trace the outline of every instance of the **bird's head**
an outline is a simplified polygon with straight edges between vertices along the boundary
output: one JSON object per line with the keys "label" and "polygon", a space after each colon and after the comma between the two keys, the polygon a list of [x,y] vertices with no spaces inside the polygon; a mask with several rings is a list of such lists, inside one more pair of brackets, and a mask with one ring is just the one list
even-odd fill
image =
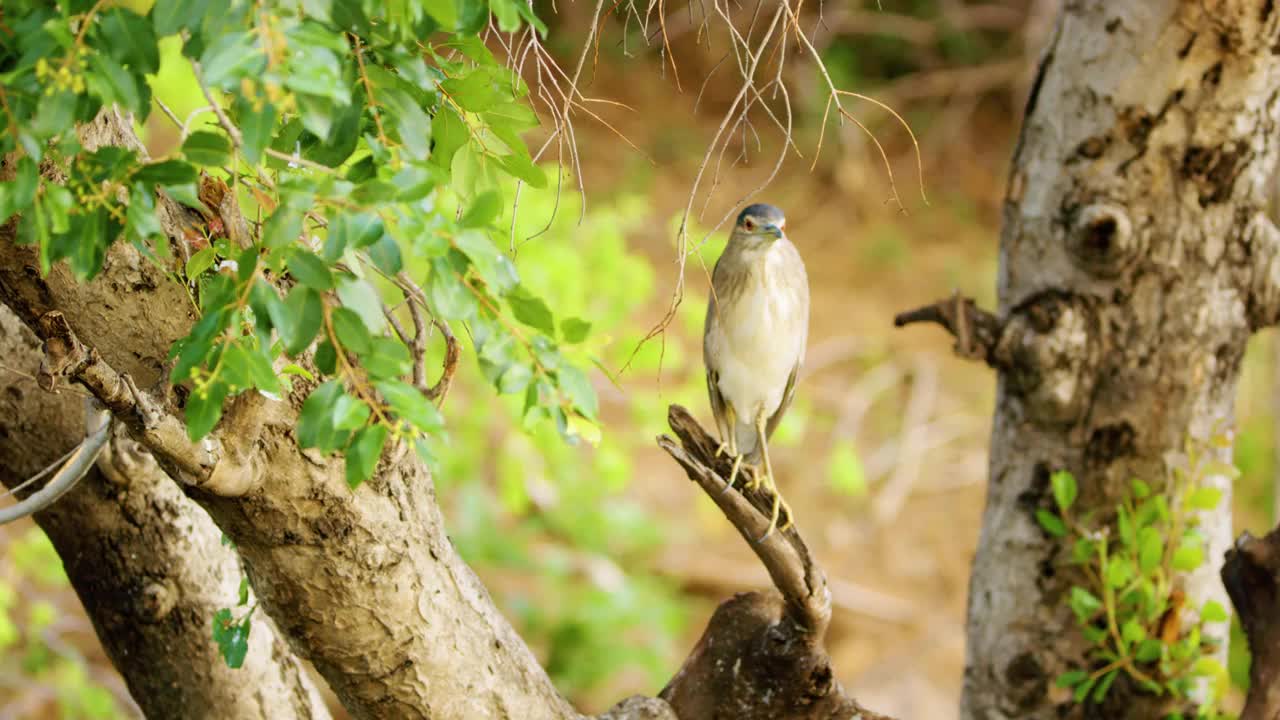
{"label": "bird's head", "polygon": [[786,219],[782,210],[775,206],[761,203],[757,203],[744,208],[737,219],[733,232],[734,237],[747,241],[753,244],[769,244],[778,239],[784,237]]}

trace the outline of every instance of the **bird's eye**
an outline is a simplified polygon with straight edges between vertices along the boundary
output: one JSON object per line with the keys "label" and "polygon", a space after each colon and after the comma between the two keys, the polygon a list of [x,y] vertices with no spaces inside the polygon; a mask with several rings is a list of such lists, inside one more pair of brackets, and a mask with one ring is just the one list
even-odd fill
{"label": "bird's eye", "polygon": [[755,229],[756,225],[755,221],[750,218],[746,218],[743,222],[743,225],[746,230],[751,231]]}

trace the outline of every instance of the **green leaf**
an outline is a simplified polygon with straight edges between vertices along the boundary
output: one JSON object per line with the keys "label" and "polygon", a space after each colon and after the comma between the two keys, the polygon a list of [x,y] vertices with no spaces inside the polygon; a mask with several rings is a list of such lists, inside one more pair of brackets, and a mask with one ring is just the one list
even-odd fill
{"label": "green leaf", "polygon": [[1134,657],[1138,662],[1146,663],[1153,662],[1161,657],[1163,650],[1163,645],[1159,639],[1153,638],[1147,638],[1140,642],[1135,652]]}
{"label": "green leaf", "polygon": [[[482,231],[468,230],[458,233],[454,240],[455,245],[470,259],[473,266],[490,290],[498,294],[505,294],[515,288],[519,280],[515,267],[507,257]],[[548,334],[554,334],[553,327]],[[548,310],[547,317],[551,316]]]}
{"label": "green leaf", "polygon": [[1072,586],[1070,593],[1069,605],[1080,622],[1085,622],[1102,607],[1101,601],[1093,594],[1085,588],[1078,586]]}
{"label": "green leaf", "polygon": [[426,12],[443,28],[450,31],[456,27],[458,20],[458,15],[456,6],[454,0],[423,0],[422,5]]}
{"label": "green leaf", "polygon": [[1204,553],[1203,548],[1199,542],[1189,541],[1184,541],[1174,553],[1172,563],[1173,569],[1184,572],[1193,571],[1204,563]]}
{"label": "green leaf", "polygon": [[1052,474],[1050,479],[1052,491],[1056,502],[1059,508],[1064,511],[1070,508],[1077,497],[1077,487],[1075,477],[1068,471],[1059,471]]}
{"label": "green leaf", "polygon": [[1206,623],[1217,622],[1227,622],[1230,618],[1228,613],[1222,605],[1216,601],[1210,600],[1206,601],[1200,612],[1200,617],[1201,621]]}
{"label": "green leaf", "polygon": [[136,75],[127,70],[114,59],[104,54],[98,53],[89,55],[88,62],[92,72],[85,75],[85,80],[89,90],[105,103],[117,103],[129,110],[145,116],[150,106],[150,89],[140,74]]}
{"label": "green leaf", "polygon": [[198,174],[195,168],[187,162],[180,160],[168,160],[159,162],[143,164],[133,175],[132,181],[165,186],[193,183],[198,179]]}
{"label": "green leaf", "polygon": [[1119,672],[1119,669],[1113,669],[1102,676],[1097,683],[1092,695],[1092,702],[1096,704],[1102,702]]}
{"label": "green leaf", "polygon": [[333,276],[325,262],[313,253],[298,248],[287,260],[287,266],[291,275],[302,284],[322,292],[333,288],[334,284]]}
{"label": "green leaf", "polygon": [[303,403],[295,430],[299,446],[303,448],[318,448],[322,450],[330,450],[335,448],[334,441],[333,410],[339,397],[343,396],[343,388],[340,382],[333,380],[321,385],[314,390]]}
{"label": "green leaf", "polygon": [[232,623],[232,611],[224,608],[214,613],[214,642],[218,643],[218,650],[227,666],[235,669],[244,664],[244,656],[248,655],[248,633],[250,633],[250,618],[246,617],[238,623]]}
{"label": "green leaf", "polygon": [[258,164],[261,160],[264,150],[269,146],[275,126],[276,116],[276,109],[274,105],[264,100],[259,101],[259,107],[255,107],[251,100],[242,96],[238,96],[235,106],[238,123],[242,136],[242,149],[246,162],[252,165]]}
{"label": "green leaf", "polygon": [[221,416],[223,408],[223,402],[229,389],[225,383],[215,381],[202,390],[198,390],[192,393],[186,402],[185,413],[188,435],[193,442],[198,441],[210,432],[216,425]]}
{"label": "green leaf", "polygon": [[479,67],[465,75],[452,77],[441,82],[439,87],[455,103],[464,110],[478,112],[489,109],[505,98],[506,92],[496,83],[487,68]]}
{"label": "green leaf", "polygon": [[523,392],[533,380],[533,374],[530,368],[525,364],[515,363],[506,368],[499,378],[498,387],[499,392],[505,394],[513,394]]}
{"label": "green leaf", "polygon": [[377,268],[388,275],[394,275],[403,269],[403,262],[399,246],[395,239],[389,234],[384,234],[368,248],[369,257]]}
{"label": "green leaf", "polygon": [[1035,516],[1038,522],[1044,530],[1054,537],[1064,537],[1067,533],[1067,529],[1060,517],[1044,509],[1036,509]]}
{"label": "green leaf", "polygon": [[237,605],[243,606],[248,603],[250,586],[247,576],[242,576],[239,587]]}
{"label": "green leaf", "polygon": [[369,353],[372,347],[372,339],[368,330],[358,314],[346,307],[334,309],[331,315],[334,331],[343,348],[360,356]]}
{"label": "green leaf", "polygon": [[427,290],[431,308],[449,320],[468,321],[475,317],[478,309],[473,291],[464,285],[447,259],[437,258],[431,261],[432,275]]}
{"label": "green leaf", "polygon": [[1073,699],[1076,704],[1080,704],[1087,698],[1097,680],[1092,677],[1087,677],[1086,679],[1075,686],[1075,690],[1073,694]]}
{"label": "green leaf", "polygon": [[443,429],[443,421],[437,409],[425,395],[409,384],[393,380],[387,380],[374,384],[395,414],[423,433],[437,433]]}
{"label": "green leaf", "polygon": [[1190,494],[1187,500],[1187,504],[1189,508],[1199,510],[1210,510],[1218,506],[1222,498],[1223,493],[1221,489],[1210,487],[1199,487]]}
{"label": "green leaf", "polygon": [[1113,556],[1107,566],[1106,582],[1113,588],[1120,588],[1124,586],[1133,578],[1134,572],[1134,568],[1132,563],[1128,558],[1119,556]]}
{"label": "green leaf", "polygon": [[549,336],[554,336],[555,330],[553,317],[550,310],[542,300],[529,294],[522,289],[508,296],[507,300],[516,318],[523,323],[540,331]]}
{"label": "green leaf", "polygon": [[298,239],[303,227],[303,213],[288,202],[279,206],[268,219],[264,225],[261,238],[264,246],[269,249],[277,249],[285,247]]}
{"label": "green leaf", "polygon": [[192,279],[196,278],[205,272],[216,260],[216,250],[210,246],[199,251],[190,257],[185,266],[185,274],[188,279]]}
{"label": "green leaf", "polygon": [[187,27],[196,28],[200,26],[207,11],[208,0],[166,0],[153,5],[151,15],[156,34],[162,36],[172,35]]}
{"label": "green leaf", "polygon": [[586,375],[576,367],[565,365],[557,371],[558,385],[579,412],[588,419],[595,420],[598,409],[598,402],[595,392]]}
{"label": "green leaf", "polygon": [[1055,681],[1056,686],[1064,688],[1070,688],[1076,686],[1089,677],[1089,673],[1081,670],[1074,670],[1065,672],[1058,676]]}
{"label": "green leaf", "polygon": [[492,224],[498,217],[502,209],[502,195],[492,189],[479,194],[472,202],[459,222],[460,226],[467,228],[483,228]]}
{"label": "green leaf", "polygon": [[1146,639],[1147,634],[1145,628],[1137,618],[1131,617],[1122,624],[1121,631],[1121,635],[1125,642],[1131,645],[1141,642]]}
{"label": "green leaf", "polygon": [[344,394],[336,400],[333,410],[333,426],[339,430],[356,430],[364,426],[371,414],[371,408],[363,401],[350,395]]}
{"label": "green leaf", "polygon": [[465,122],[451,106],[444,106],[437,111],[432,121],[432,136],[436,144],[431,155],[431,162],[437,166],[447,171],[451,169],[453,159],[458,150],[466,144],[470,137],[469,131]]}
{"label": "green leaf", "polygon": [[376,288],[368,281],[349,275],[341,275],[338,284],[338,297],[346,308],[356,313],[371,334],[380,335],[387,330],[387,322],[383,313],[380,296]]}
{"label": "green leaf", "polygon": [[571,317],[561,321],[561,332],[562,336],[567,343],[574,344],[581,342],[587,338],[591,328],[591,323],[576,317]]}
{"label": "green leaf", "polygon": [[1132,484],[1133,492],[1136,498],[1140,500],[1148,497],[1151,493],[1151,488],[1147,483],[1139,479],[1133,479]]}
{"label": "green leaf", "polygon": [[317,367],[321,372],[327,375],[335,374],[337,358],[336,350],[332,343],[328,340],[324,340],[317,345],[314,357]]}
{"label": "green leaf", "polygon": [[372,349],[368,356],[362,358],[362,365],[373,379],[393,379],[408,374],[412,368],[412,357],[407,347],[397,340],[386,337],[374,337],[372,345]]}
{"label": "green leaf", "polygon": [[203,79],[209,86],[229,90],[238,86],[241,78],[261,73],[266,67],[266,58],[255,45],[254,37],[246,32],[218,34],[215,39],[205,48],[200,60]]}
{"label": "green leaf", "polygon": [[346,452],[346,481],[353,490],[372,476],[377,467],[388,432],[386,425],[376,424],[364,428],[357,432]]}
{"label": "green leaf", "polygon": [[110,55],[136,72],[148,74],[155,74],[159,68],[159,51],[153,27],[143,17],[132,11],[121,7],[114,7],[101,14],[98,33],[105,41],[103,49]]}
{"label": "green leaf", "polygon": [[431,148],[431,119],[423,110],[415,99],[406,92],[397,87],[382,89],[378,96],[393,121],[404,148],[410,157],[419,161],[427,158]]}
{"label": "green leaf", "polygon": [[498,163],[501,167],[514,176],[527,183],[533,188],[542,189],[547,186],[546,176],[542,169],[534,165],[530,157],[523,153],[514,153],[499,158]]}
{"label": "green leaf", "polygon": [[304,286],[297,286],[291,290],[284,302],[284,308],[287,312],[287,317],[273,318],[273,322],[285,345],[285,352],[291,356],[296,356],[307,348],[320,330],[323,323],[323,300],[315,290]]}
{"label": "green leaf", "polygon": [[200,165],[211,166],[222,166],[227,164],[230,155],[231,145],[228,139],[223,135],[210,131],[197,131],[190,134],[182,147],[182,151],[189,160]]}
{"label": "green leaf", "polygon": [[1142,528],[1139,532],[1138,548],[1139,564],[1142,573],[1148,573],[1160,566],[1163,557],[1164,543],[1162,534],[1154,527],[1148,526]]}

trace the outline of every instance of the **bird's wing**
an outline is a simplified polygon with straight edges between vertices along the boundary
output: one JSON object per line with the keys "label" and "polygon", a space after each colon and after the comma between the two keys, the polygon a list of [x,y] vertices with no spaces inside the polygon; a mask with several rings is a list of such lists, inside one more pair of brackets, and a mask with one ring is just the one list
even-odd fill
{"label": "bird's wing", "polygon": [[778,407],[772,415],[768,418],[766,426],[766,438],[770,437],[786,412],[794,397],[797,378],[801,363],[797,362],[789,375],[782,399]]}
{"label": "bird's wing", "polygon": [[711,334],[719,324],[716,303],[714,295],[709,299],[704,331],[704,364],[706,371],[706,379],[710,402],[717,428],[723,436],[727,429],[732,432],[732,428],[726,428],[727,415],[726,410],[726,402],[719,389],[718,384],[719,375],[715,360],[711,355],[708,348]]}
{"label": "bird's wing", "polygon": [[766,425],[766,438],[770,437],[786,412],[794,397],[799,371],[803,365],[806,352],[809,317],[809,306],[810,302],[807,275],[802,261],[798,253],[793,249],[795,262],[792,267],[795,274],[792,280],[796,285],[800,294],[796,321],[799,331],[796,349],[796,359],[788,378],[779,406],[769,418]]}

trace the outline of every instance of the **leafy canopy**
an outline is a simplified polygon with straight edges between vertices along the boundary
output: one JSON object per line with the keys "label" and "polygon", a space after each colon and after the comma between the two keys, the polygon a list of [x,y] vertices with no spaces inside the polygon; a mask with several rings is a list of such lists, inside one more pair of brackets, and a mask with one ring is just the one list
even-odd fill
{"label": "leafy canopy", "polygon": [[[415,369],[434,320],[471,341],[484,377],[502,394],[523,395],[525,416],[552,420],[564,436],[595,436],[596,398],[584,372],[565,355],[565,347],[584,340],[589,326],[575,318],[556,319],[548,305],[525,285],[510,258],[496,242],[498,217],[522,184],[542,188],[548,182],[522,137],[539,125],[522,79],[489,51],[479,34],[492,23],[502,32],[547,30],[521,0],[306,0],[268,4],[215,0],[114,3],[74,0],[58,4],[3,0],[0,52],[0,153],[18,153],[13,179],[0,183],[0,220],[19,214],[18,241],[38,246],[42,272],[61,260],[85,281],[100,272],[110,243],[129,241],[188,291],[199,321],[172,350],[172,381],[191,385],[184,413],[193,440],[215,430],[227,397],[252,389],[278,395],[300,379],[311,387],[296,432],[301,445],[346,455],[348,480],[354,485],[370,477],[389,438],[406,438],[428,455],[426,439],[441,433],[443,422]],[[178,36],[182,53],[216,110],[173,121],[182,128],[180,149],[154,159],[125,146],[83,147],[74,130],[114,104],[140,121],[166,106],[152,98],[162,38]],[[177,238],[167,237],[156,213],[159,195],[180,202],[200,217]],[[421,336],[406,329],[412,309],[425,319]]]}

